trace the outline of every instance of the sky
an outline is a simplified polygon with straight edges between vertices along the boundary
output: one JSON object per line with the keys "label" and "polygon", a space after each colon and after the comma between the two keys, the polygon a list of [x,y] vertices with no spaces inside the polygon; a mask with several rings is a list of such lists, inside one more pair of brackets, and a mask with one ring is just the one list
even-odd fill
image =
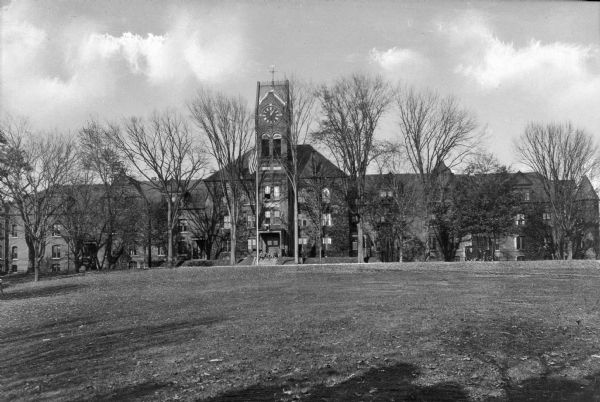
{"label": "sky", "polygon": [[[568,120],[593,135],[600,143],[600,3],[576,2],[392,1],[153,1],[149,0],[57,1],[1,1],[0,45],[0,110],[14,117],[26,117],[39,132],[59,131],[74,135],[88,120],[118,121],[128,116],[147,116],[155,110],[174,109],[187,114],[186,104],[202,86],[245,98],[254,107],[256,82],[271,79],[270,66],[275,64],[276,80],[294,75],[321,85],[355,72],[381,75],[395,85],[408,85],[453,96],[477,117],[479,129],[486,132],[485,146],[505,164],[518,165],[513,145],[528,122],[560,122]],[[378,129],[380,139],[398,139],[397,121],[392,109]]]}

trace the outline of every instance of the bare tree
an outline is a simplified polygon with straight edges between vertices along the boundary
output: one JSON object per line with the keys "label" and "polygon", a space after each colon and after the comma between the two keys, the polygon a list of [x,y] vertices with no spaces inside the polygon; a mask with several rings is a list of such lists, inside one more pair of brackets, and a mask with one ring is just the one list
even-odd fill
{"label": "bare tree", "polygon": [[585,185],[588,191],[593,191],[588,177],[596,174],[600,166],[599,149],[592,136],[588,134],[583,130],[575,128],[570,122],[545,124],[539,123],[530,123],[516,143],[515,147],[520,155],[523,162],[542,177],[544,191],[550,205],[553,239],[559,258],[571,259],[573,255],[573,243],[579,229],[578,224],[585,206]]}
{"label": "bare tree", "polygon": [[63,187],[70,183],[76,160],[75,144],[67,138],[59,135],[49,135],[41,136],[33,134],[26,124],[9,121],[4,121],[1,128],[2,134],[7,140],[6,158],[2,164],[1,178],[3,194],[15,207],[23,223],[28,253],[29,270],[33,270],[37,282],[39,275],[39,268],[45,254],[47,235],[57,220]]}
{"label": "bare tree", "polygon": [[[136,242],[136,237],[134,231],[138,229],[137,225],[132,226],[132,222],[140,223],[141,213],[136,202],[138,197],[133,190],[138,184],[127,176],[123,158],[112,139],[120,130],[119,126],[112,124],[103,125],[93,120],[86,124],[79,132],[80,156],[83,173],[87,175],[83,177],[83,185],[92,186],[93,190],[89,195],[95,204],[93,209],[88,209],[79,204],[79,213],[84,215],[93,212],[91,218],[95,224],[88,233],[80,233],[79,236],[88,236],[96,245],[95,264],[99,269],[103,269],[107,263],[110,269],[118,262],[132,242]],[[78,204],[86,200],[82,198],[85,192],[73,195],[72,201],[77,200],[72,206],[76,210],[71,210],[70,214],[76,214]],[[70,219],[63,219],[70,224],[76,224],[75,220],[84,218],[75,216]],[[98,256],[99,250],[103,250],[101,260]],[[97,209],[97,214],[92,210]]]}
{"label": "bare tree", "polygon": [[372,77],[365,75],[356,74],[349,77],[342,78],[329,87],[324,86],[318,90],[317,94],[324,118],[320,123],[319,131],[314,134],[314,139],[326,146],[336,161],[338,166],[349,176],[347,181],[348,185],[346,193],[349,209],[355,217],[357,225],[358,247],[358,262],[364,262],[362,208],[364,203],[366,169],[377,155],[374,139],[375,131],[380,118],[387,108],[392,98],[392,93],[388,84],[380,77]]}
{"label": "bare tree", "polygon": [[315,89],[312,83],[300,79],[293,76],[289,82],[289,103],[291,111],[290,116],[291,121],[288,141],[290,162],[282,161],[281,166],[283,166],[293,191],[294,247],[294,258],[296,265],[298,262],[298,189],[299,185],[298,170],[298,145],[304,144],[311,129],[312,131],[316,118],[316,105]]}
{"label": "bare tree", "polygon": [[367,205],[365,209],[365,218],[372,230],[371,237],[379,240],[380,257],[382,261],[403,261],[404,247],[412,241],[412,227],[419,213],[419,198],[421,194],[418,186],[414,179],[414,175],[406,175],[406,160],[403,156],[402,150],[398,150],[396,146],[390,143],[381,145],[386,149],[376,158],[377,170],[378,175],[372,177],[367,189]]}
{"label": "bare tree", "polygon": [[114,145],[140,176],[146,179],[151,187],[162,193],[167,202],[168,234],[168,248],[167,253],[169,266],[173,266],[173,231],[177,223],[183,198],[198,184],[206,166],[206,159],[197,142],[191,133],[187,123],[180,115],[172,111],[167,111],[160,113],[156,112],[146,121],[140,118],[132,117],[125,122],[125,131],[116,130],[110,135]]}
{"label": "bare tree", "polygon": [[418,176],[423,189],[424,205],[424,230],[427,259],[430,251],[430,241],[429,230],[432,204],[443,187],[444,173],[461,163],[465,156],[471,152],[479,137],[475,130],[477,125],[474,117],[466,110],[460,107],[455,98],[451,97],[443,98],[436,94],[427,90],[420,93],[413,88],[405,88],[396,91],[396,99],[399,121],[399,142],[413,170]]}
{"label": "bare tree", "polygon": [[188,106],[195,122],[210,145],[209,153],[214,159],[217,165],[217,178],[220,189],[219,193],[225,199],[230,225],[230,237],[231,245],[230,262],[232,266],[236,264],[237,229],[243,203],[243,198],[249,195],[249,184],[246,179],[248,175],[248,159],[253,148],[253,135],[251,114],[245,101],[241,98],[234,98],[202,89]]}
{"label": "bare tree", "polygon": [[60,225],[60,235],[69,246],[70,251],[75,267],[75,272],[79,272],[79,269],[83,266],[86,249],[86,243],[92,240],[102,222],[101,193],[97,189],[94,182],[94,178],[91,172],[81,169],[75,176],[73,182],[69,185],[64,187],[62,194],[62,199],[58,211],[57,221]]}

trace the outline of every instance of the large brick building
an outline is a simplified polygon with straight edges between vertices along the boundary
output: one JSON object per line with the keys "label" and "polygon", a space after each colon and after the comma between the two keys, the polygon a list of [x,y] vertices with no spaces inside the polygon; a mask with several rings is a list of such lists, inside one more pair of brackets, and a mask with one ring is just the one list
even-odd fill
{"label": "large brick building", "polygon": [[[293,147],[289,142],[291,114],[288,81],[258,82],[255,115],[256,150],[247,155],[242,179],[246,182],[248,190],[243,201],[238,226],[237,254],[240,258],[255,255],[257,248],[267,256],[292,256],[296,230],[300,255],[307,257],[355,256],[358,245],[356,218],[348,209],[345,198],[346,175],[329,160],[309,144],[296,146],[298,198],[298,227],[294,225],[294,193],[290,180]],[[551,258],[545,247],[546,235],[525,230],[537,222],[549,228],[550,216],[547,198],[543,189],[543,180],[537,173],[512,173],[513,191],[520,193],[523,212],[514,215],[514,231],[493,241],[486,233],[474,233],[461,237],[455,256],[455,260],[513,260]],[[228,238],[231,221],[223,204],[218,172],[201,181],[186,198],[175,234],[174,253],[179,260],[224,258],[230,250]],[[364,247],[366,256],[384,261],[412,260],[426,258],[414,247],[405,248],[410,242],[387,230],[386,224],[395,213],[412,214],[407,230],[417,243],[432,234],[423,226],[422,211],[418,188],[409,208],[394,209],[391,202],[378,203],[377,218],[365,223]],[[130,179],[132,201],[148,212],[141,215],[138,234],[130,239],[119,263],[123,267],[136,267],[159,264],[167,260],[164,233],[156,235],[153,229],[160,225],[150,211],[152,205],[160,205],[162,196],[147,183],[138,183]],[[581,204],[582,231],[575,242],[575,257],[595,258],[599,252],[599,197],[586,178],[577,191],[577,202]],[[3,271],[26,271],[28,263],[28,252],[22,223],[16,213],[8,207],[2,221],[0,257]],[[61,228],[58,224],[49,234],[42,270],[66,271],[74,268],[72,252],[61,234]],[[395,190],[387,185],[384,175],[368,175],[367,181],[368,190],[385,201],[396,197]],[[393,175],[400,183],[419,183],[414,174]],[[442,259],[437,244],[432,240],[429,259]],[[448,183],[460,177],[447,170]],[[90,244],[88,252],[102,252]]]}

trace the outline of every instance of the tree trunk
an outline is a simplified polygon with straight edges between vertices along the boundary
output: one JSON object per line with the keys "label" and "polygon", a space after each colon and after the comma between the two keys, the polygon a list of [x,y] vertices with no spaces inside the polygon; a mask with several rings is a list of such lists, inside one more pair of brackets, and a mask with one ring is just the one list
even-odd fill
{"label": "tree trunk", "polygon": [[403,236],[401,233],[400,237],[399,248],[399,262],[403,262]]}
{"label": "tree trunk", "polygon": [[167,205],[168,209],[167,214],[168,214],[167,218],[168,238],[167,262],[168,268],[172,268],[173,264],[173,248],[172,250],[173,242],[173,234],[172,221],[171,212],[172,208],[171,204],[172,202],[170,198],[167,200]]}
{"label": "tree trunk", "polygon": [[150,211],[150,207],[147,203],[148,217],[147,239],[147,268],[151,268],[152,264],[152,221]]}
{"label": "tree trunk", "polygon": [[357,257],[358,263],[364,263],[363,237],[362,216],[357,216],[359,217],[357,225]]}
{"label": "tree trunk", "polygon": [[298,256],[298,242],[299,238],[298,233],[299,228],[298,223],[298,203],[297,192],[295,188],[294,191],[294,261],[297,265],[299,261]]}
{"label": "tree trunk", "polygon": [[230,265],[235,266],[236,264],[236,245],[237,241],[236,240],[237,233],[236,226],[236,222],[230,214],[231,218],[231,221],[230,226],[231,224],[230,235]]}
{"label": "tree trunk", "polygon": [[573,242],[571,238],[569,237],[567,240],[566,260],[572,260],[573,258]]}

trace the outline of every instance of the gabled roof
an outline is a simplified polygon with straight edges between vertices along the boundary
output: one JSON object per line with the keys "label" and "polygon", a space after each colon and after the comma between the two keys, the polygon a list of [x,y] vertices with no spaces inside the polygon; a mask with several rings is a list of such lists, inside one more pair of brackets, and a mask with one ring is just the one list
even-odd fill
{"label": "gabled roof", "polygon": [[339,178],[346,177],[346,174],[319,152],[310,145],[307,144],[297,145],[298,176],[302,178],[308,178],[318,176],[332,178]]}
{"label": "gabled roof", "polygon": [[[336,166],[324,156],[310,145],[307,144],[297,145],[298,175],[302,178],[307,178],[317,176],[332,178],[337,178],[346,177],[345,173]],[[253,165],[256,159],[255,152],[253,148],[243,156],[243,172],[242,177],[247,180],[253,180],[254,170]],[[220,180],[219,175],[220,170],[217,170],[203,180],[206,182],[216,182]]]}
{"label": "gabled roof", "polygon": [[[253,148],[245,153],[242,157],[242,177],[247,180],[252,178],[254,171],[254,167],[251,165],[254,165],[256,160],[255,149]],[[220,181],[220,170],[216,170],[202,181],[206,182],[216,182]]]}

